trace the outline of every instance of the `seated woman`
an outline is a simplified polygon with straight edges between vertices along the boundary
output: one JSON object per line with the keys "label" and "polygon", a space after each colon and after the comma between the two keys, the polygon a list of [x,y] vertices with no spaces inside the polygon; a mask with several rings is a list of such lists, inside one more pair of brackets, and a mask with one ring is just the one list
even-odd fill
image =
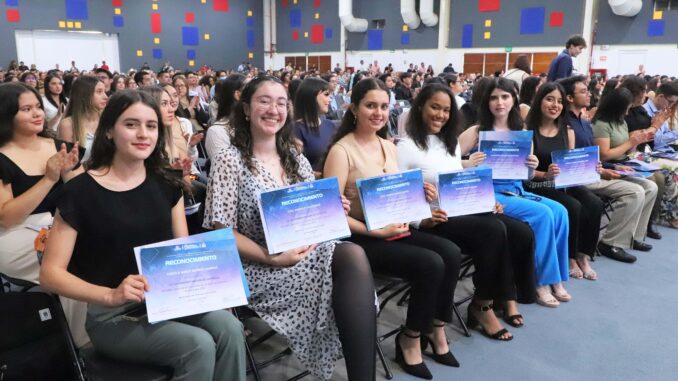
{"label": "seated woman", "polygon": [[[492,310],[493,301],[507,305],[506,321],[514,327],[522,326],[524,321],[517,308],[514,272],[522,278],[527,278],[527,282],[521,279],[520,284],[525,286],[521,291],[523,298],[534,299],[534,265],[532,257],[532,233],[528,226],[522,222],[500,214],[487,214],[460,216],[448,218],[445,212],[434,202],[433,218],[420,222],[420,230],[451,240],[460,247],[462,251],[473,257],[475,270],[473,277],[475,288],[475,298],[469,305],[469,321],[475,322],[479,321],[488,336],[501,340],[509,340],[513,337],[501,326]],[[407,136],[397,144],[400,170],[421,168],[426,182],[437,184],[437,173],[463,169],[459,146],[457,142],[459,113],[456,106],[453,93],[448,87],[437,84],[425,85],[414,100],[407,123]],[[514,271],[511,258],[518,266]],[[474,234],[483,231],[482,235]]]}
{"label": "seated woman", "polygon": [[181,181],[168,172],[162,119],[156,102],[147,94],[126,90],[116,92],[102,114],[87,172],[80,175],[67,183],[58,204],[58,210],[47,246],[40,277],[43,286],[56,293],[89,303],[87,317],[87,329],[96,350],[111,358],[132,362],[168,366],[173,369],[173,379],[200,380],[245,380],[245,349],[242,325],[230,312],[220,310],[152,324],[146,320],[132,321],[123,318],[128,312],[144,308],[144,295],[153,285],[138,273],[133,248],[139,246],[188,235],[181,189]]}
{"label": "seated woman", "polygon": [[[36,90],[23,84],[15,83],[0,84],[0,272],[13,277],[38,283],[39,263],[34,241],[38,234],[34,226],[47,227],[51,224],[57,200],[64,183],[80,172],[80,168],[74,169],[79,162],[78,149],[68,144],[45,137],[44,125],[45,115],[40,98]],[[77,346],[82,346],[89,341],[84,330],[85,305],[63,299],[64,307]]]}
{"label": "seated woman", "polygon": [[91,76],[83,76],[73,83],[70,93],[71,98],[65,112],[65,116],[59,124],[58,131],[58,137],[63,140],[69,142],[78,143],[84,150],[83,161],[88,160],[93,142],[100,115],[106,105],[108,98],[105,91],[105,84],[95,77]]}
{"label": "seated woman", "polygon": [[292,349],[302,364],[316,377],[327,380],[331,378],[335,363],[343,351],[349,380],[375,380],[376,315],[374,289],[370,268],[362,250],[354,244],[331,241],[289,250],[276,255],[267,251],[257,200],[259,192],[302,182],[314,180],[311,166],[303,155],[297,152],[292,134],[292,123],[288,108],[287,92],[278,78],[261,76],[248,83],[243,90],[240,102],[236,104],[232,118],[233,135],[230,146],[220,151],[213,162],[209,177],[204,224],[206,228],[233,227],[251,291],[249,304],[263,320],[279,333],[287,337]]}
{"label": "seated woman", "polygon": [[598,275],[590,266],[589,257],[593,258],[599,241],[601,221],[604,207],[602,200],[584,186],[577,186],[564,189],[555,189],[555,185],[552,181],[558,175],[560,170],[556,164],[552,163],[551,155],[552,151],[572,149],[575,147],[575,135],[573,129],[568,129],[566,116],[564,112],[565,91],[561,85],[551,81],[541,86],[535,97],[526,120],[527,129],[533,131],[533,142],[534,152],[540,162],[535,172],[534,181],[525,183],[529,190],[539,195],[547,197],[560,203],[567,209],[570,229],[568,242],[569,254],[569,275],[574,278],[596,280]]}
{"label": "seated woman", "polygon": [[328,83],[320,78],[309,77],[304,79],[299,88],[294,99],[294,112],[297,119],[294,128],[295,135],[303,147],[303,153],[309,161],[317,177],[320,177],[322,170],[322,160],[334,133],[336,132],[336,125],[331,121],[323,117],[329,110],[330,95]]}
{"label": "seated woman", "polygon": [[[461,256],[460,249],[450,240],[409,228],[408,220],[391,224],[383,228],[368,231],[356,186],[357,179],[399,172],[396,146],[378,134],[384,134],[389,112],[389,95],[385,84],[377,79],[367,78],[353,85],[351,104],[331,145],[322,171],[326,177],[337,176],[342,193],[350,200],[349,225],[353,234],[349,240],[361,246],[365,251],[372,267],[375,272],[407,279],[412,286],[405,327],[396,337],[396,360],[406,372],[417,377],[428,379],[433,378],[422,358],[422,347],[431,342],[435,361],[458,368],[459,364],[450,351],[444,329],[445,323],[451,322],[453,297],[458,277]],[[435,188],[427,183],[427,198],[435,198]]]}
{"label": "seated woman", "polygon": [[64,114],[68,100],[63,91],[63,86],[61,78],[54,73],[48,74],[45,80],[44,95],[42,98],[42,102],[44,106],[48,130],[55,133],[59,124]]}
{"label": "seated woman", "polygon": [[[534,232],[535,238],[535,259],[537,291],[537,303],[549,307],[557,307],[560,302],[568,302],[571,298],[561,283],[568,280],[568,238],[569,227],[566,209],[560,204],[547,198],[541,197],[525,191],[520,180],[494,180],[496,200],[504,206],[504,214],[528,223]],[[485,91],[479,110],[479,125],[470,128],[460,135],[461,154],[464,155],[477,148],[480,131],[519,131],[523,129],[514,82],[504,78],[495,78]],[[478,151],[471,156],[470,161],[473,165],[482,164],[486,155]],[[526,163],[532,175],[538,164],[537,156],[529,155]]]}
{"label": "seated woman", "polygon": [[[601,98],[594,120],[593,131],[595,142],[600,148],[600,156],[602,161],[621,162],[629,158],[639,144],[645,143],[653,140],[654,136],[653,129],[637,131],[630,135],[627,124],[624,118],[632,104],[633,98],[632,94],[628,89],[621,87],[610,90],[608,94]],[[657,195],[651,217],[651,221],[648,225],[649,231],[652,221],[656,221],[660,212],[665,191],[665,179],[660,170],[648,178],[631,176],[627,176],[622,179],[641,185],[645,189],[657,188]],[[641,236],[634,236],[633,248],[637,250],[646,251],[652,250],[652,246],[643,242],[645,234]],[[629,171],[634,171],[630,167],[618,164],[617,169]]]}
{"label": "seated woman", "polygon": [[218,105],[216,117],[216,121],[207,131],[205,138],[205,148],[209,159],[213,161],[220,150],[230,145],[232,130],[230,127],[230,117],[235,104],[239,101],[245,82],[245,76],[241,74],[232,74],[224,80],[218,81],[217,86],[221,83],[219,90],[215,92],[215,99]]}

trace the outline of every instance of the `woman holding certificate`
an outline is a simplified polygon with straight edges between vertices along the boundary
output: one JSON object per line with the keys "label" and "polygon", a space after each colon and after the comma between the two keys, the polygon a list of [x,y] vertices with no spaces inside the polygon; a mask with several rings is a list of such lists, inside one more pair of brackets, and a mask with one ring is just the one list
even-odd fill
{"label": "woman holding certificate", "polygon": [[[378,134],[384,131],[389,115],[389,93],[384,83],[376,79],[368,78],[357,83],[353,88],[350,107],[344,117],[325,161],[324,172],[325,177],[337,176],[343,194],[350,200],[349,225],[353,236],[349,239],[364,249],[374,271],[407,279],[412,285],[405,329],[396,336],[396,360],[406,372],[417,377],[428,379],[433,378],[422,358],[422,349],[431,343],[434,360],[445,365],[456,367],[460,365],[450,351],[444,329],[445,323],[451,322],[453,296],[458,277],[460,261],[460,249],[449,240],[433,235],[410,229],[408,221],[398,221],[380,229],[368,230],[356,183],[360,179],[391,173],[399,172],[396,146]],[[430,184],[426,184],[428,198],[434,198],[436,189]]]}
{"label": "woman holding certificate", "polygon": [[[567,209],[570,227],[568,244],[569,252],[569,275],[574,278],[596,280],[598,275],[591,267],[588,259],[594,257],[599,238],[601,221],[604,207],[601,199],[584,186],[574,186],[563,189],[556,189],[553,181],[560,173],[561,169],[557,164],[552,162],[552,152],[573,149],[575,145],[574,130],[568,128],[564,111],[565,91],[559,83],[549,82],[540,87],[536,95],[526,120],[527,129],[534,131],[533,140],[535,156],[540,160],[532,182],[527,183],[528,189],[537,194],[559,202]],[[582,174],[582,179],[587,176]]]}
{"label": "woman holding certificate", "polygon": [[229,311],[220,310],[149,324],[147,318],[136,313],[144,310],[145,293],[153,287],[138,271],[134,253],[135,247],[188,235],[184,211],[181,179],[168,171],[169,161],[165,149],[166,136],[159,107],[150,95],[132,90],[116,91],[102,113],[95,137],[87,172],[79,175],[65,185],[47,245],[40,275],[41,284],[53,292],[88,303],[86,328],[96,350],[113,359],[172,367],[174,380],[245,380],[245,349],[242,325]]}
{"label": "woman holding certificate", "polygon": [[307,159],[296,150],[286,88],[277,78],[263,76],[254,79],[246,85],[232,115],[231,126],[233,133],[230,146],[220,151],[213,162],[209,178],[204,227],[213,228],[233,227],[251,293],[249,304],[263,320],[279,333],[287,337],[291,347],[302,364],[316,377],[327,380],[331,378],[335,362],[343,352],[349,380],[375,380],[376,314],[374,288],[369,263],[358,245],[333,241],[287,250],[279,254],[269,253],[258,205],[260,193],[290,185],[314,180],[313,171]]}
{"label": "woman holding certificate", "polygon": [[[524,321],[518,310],[516,300],[516,282],[513,278],[518,278],[520,301],[534,303],[534,262],[532,256],[533,235],[529,227],[522,222],[500,214],[473,214],[450,217],[438,201],[433,206],[433,218],[421,221],[419,225],[420,230],[448,239],[460,246],[463,252],[472,256],[476,270],[472,278],[476,288],[474,301],[469,304],[469,320],[480,322],[486,335],[499,340],[510,340],[513,336],[501,326],[493,311],[493,301],[506,304],[506,321],[514,327],[522,326]],[[397,144],[400,170],[422,168],[425,180],[438,186],[438,174],[453,171],[462,171],[463,165],[457,137],[459,112],[456,107],[453,93],[443,84],[430,84],[423,87],[419,95],[415,98],[406,124],[407,136]],[[487,194],[481,192],[493,204],[494,196],[492,190]],[[475,204],[484,202],[476,200],[471,202]],[[482,236],[473,233],[483,231]]]}
{"label": "woman holding certificate", "polygon": [[[568,280],[568,235],[569,229],[567,211],[561,204],[525,191],[521,180],[494,180],[496,199],[503,205],[505,214],[528,223],[534,232],[535,238],[535,259],[537,291],[537,303],[547,307],[557,307],[560,302],[568,302],[571,298],[561,283]],[[478,146],[480,131],[523,131],[523,124],[518,105],[516,92],[512,81],[502,78],[496,78],[486,90],[479,111],[479,125],[467,129],[459,138],[462,154],[467,154]],[[470,157],[470,164],[479,165],[484,162],[486,155],[481,152],[475,152]],[[525,164],[532,172],[538,167],[537,156],[529,155]]]}

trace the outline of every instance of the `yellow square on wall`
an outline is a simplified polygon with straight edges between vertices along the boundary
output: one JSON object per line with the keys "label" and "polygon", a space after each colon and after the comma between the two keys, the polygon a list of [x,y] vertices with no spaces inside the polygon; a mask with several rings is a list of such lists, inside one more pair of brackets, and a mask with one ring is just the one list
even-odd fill
{"label": "yellow square on wall", "polygon": [[484,32],[484,39],[488,40],[491,39],[491,32]]}
{"label": "yellow square on wall", "polygon": [[653,20],[661,20],[663,17],[663,11],[659,10],[660,11],[654,11],[653,16]]}
{"label": "yellow square on wall", "polygon": [[74,23],[71,21],[67,21],[67,23],[66,23],[68,28],[72,28],[74,27]]}
{"label": "yellow square on wall", "polygon": [[210,38],[210,34],[209,33],[205,33],[204,35],[204,39],[207,40],[211,39]]}
{"label": "yellow square on wall", "polygon": [[304,32],[304,37],[307,38],[309,37],[309,33],[308,32]]}
{"label": "yellow square on wall", "polygon": [[60,21],[59,20],[58,25],[61,28],[65,28],[66,26],[66,22],[64,21]]}
{"label": "yellow square on wall", "polygon": [[142,57],[143,55],[143,51],[141,50],[137,50],[136,53],[137,57]]}
{"label": "yellow square on wall", "polygon": [[195,61],[193,60],[189,60],[188,65],[191,66],[195,66]]}
{"label": "yellow square on wall", "polygon": [[206,4],[207,0],[201,0],[202,5],[203,4]]}
{"label": "yellow square on wall", "polygon": [[74,25],[76,29],[80,29],[82,26],[81,22],[75,22]]}
{"label": "yellow square on wall", "polygon": [[314,17],[316,20],[320,18],[320,17],[319,13],[315,13],[314,16]]}
{"label": "yellow square on wall", "polygon": [[158,4],[157,3],[153,3],[152,6],[152,10],[156,10],[157,12],[158,8]]}
{"label": "yellow square on wall", "polygon": [[298,0],[293,0],[293,4],[296,4],[294,5],[298,4]]}
{"label": "yellow square on wall", "polygon": [[407,32],[409,30],[409,26],[407,25],[403,25],[402,30],[403,32]]}
{"label": "yellow square on wall", "polygon": [[253,13],[252,10],[248,10],[247,12],[247,16],[251,17],[252,15],[253,17]]}
{"label": "yellow square on wall", "polygon": [[156,37],[153,39],[154,44],[160,44],[160,38]]}
{"label": "yellow square on wall", "polygon": [[485,21],[485,27],[491,27],[492,25],[492,20],[488,19],[486,20]]}
{"label": "yellow square on wall", "polygon": [[121,9],[119,8],[115,8],[114,11],[115,15],[121,15]]}
{"label": "yellow square on wall", "polygon": [[254,53],[248,53],[248,59],[253,59],[254,57]]}

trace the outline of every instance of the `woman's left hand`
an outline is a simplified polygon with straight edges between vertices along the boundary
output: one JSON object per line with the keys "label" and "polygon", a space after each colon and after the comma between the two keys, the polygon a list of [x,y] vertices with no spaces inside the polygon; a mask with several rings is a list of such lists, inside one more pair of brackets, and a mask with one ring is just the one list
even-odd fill
{"label": "woman's left hand", "polygon": [[553,163],[551,164],[550,164],[545,175],[545,179],[548,180],[552,180],[556,178],[560,173],[560,170],[557,164]]}
{"label": "woman's left hand", "polygon": [[80,161],[78,144],[77,140],[73,145],[72,149],[67,153],[65,153],[65,145],[62,145],[62,153],[64,151],[62,168],[61,173],[62,175],[74,169]]}
{"label": "woman's left hand", "polygon": [[599,174],[602,174],[603,172],[603,167],[601,162],[599,161],[597,165],[596,169]]}
{"label": "woman's left hand", "polygon": [[495,203],[494,213],[497,214],[503,214],[504,212],[504,208],[502,204],[498,202]]}
{"label": "woman's left hand", "polygon": [[171,165],[173,169],[182,170],[183,177],[184,176],[189,176],[191,173],[192,165],[192,161],[190,158],[186,157],[181,157],[183,158],[178,159],[171,164],[173,165]]}
{"label": "woman's left hand", "polygon": [[350,207],[351,205],[350,200],[348,200],[342,193],[341,198],[342,205],[346,216],[347,214],[347,217],[350,211]]}
{"label": "woman's left hand", "polygon": [[438,195],[436,187],[432,184],[427,182],[424,182],[424,187],[426,198],[428,202],[431,202],[437,199]]}
{"label": "woman's left hand", "polygon": [[184,135],[184,137],[188,142],[189,146],[193,147],[197,145],[199,142],[203,140],[204,136],[204,135],[201,131],[200,133],[196,133],[191,135],[187,133],[187,134]]}
{"label": "woman's left hand", "polygon": [[534,170],[538,167],[539,163],[537,156],[533,155],[528,155],[526,162],[526,164],[530,169]]}

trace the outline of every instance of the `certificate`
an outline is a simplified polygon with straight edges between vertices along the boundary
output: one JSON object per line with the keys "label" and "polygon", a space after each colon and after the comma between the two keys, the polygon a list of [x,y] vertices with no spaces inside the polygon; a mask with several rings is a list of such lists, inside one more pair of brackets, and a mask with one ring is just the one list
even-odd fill
{"label": "certificate", "polygon": [[343,207],[337,177],[332,177],[324,179],[298,184],[261,193],[258,200],[260,213],[269,253],[274,254],[298,247],[350,236],[351,234]]}
{"label": "certificate", "polygon": [[417,221],[431,217],[431,210],[425,196],[423,177],[420,168],[403,172],[361,179],[356,181],[367,229],[372,230],[379,229],[393,223],[405,223],[413,221]]}
{"label": "certificate", "polygon": [[599,159],[599,148],[597,145],[569,150],[558,150],[551,153],[552,162],[558,165],[561,173],[555,177],[555,188],[561,188],[590,184],[600,181],[600,175],[597,170]]}
{"label": "certificate", "polygon": [[492,181],[492,169],[485,166],[475,168],[471,168],[463,170],[447,172],[438,174],[438,188],[440,208],[446,212],[449,217],[468,215],[493,211],[495,207],[495,202],[494,187]]}
{"label": "certificate", "polygon": [[480,131],[479,151],[486,154],[485,164],[492,168],[493,179],[497,180],[501,179],[516,180],[527,180],[529,175],[529,169],[526,165],[527,158],[531,153],[533,131]]}
{"label": "certificate", "polygon": [[247,296],[249,292],[243,272],[232,229],[229,228],[134,248],[140,273],[147,278],[150,288],[145,294],[147,314],[150,323],[208,312],[247,304]]}

